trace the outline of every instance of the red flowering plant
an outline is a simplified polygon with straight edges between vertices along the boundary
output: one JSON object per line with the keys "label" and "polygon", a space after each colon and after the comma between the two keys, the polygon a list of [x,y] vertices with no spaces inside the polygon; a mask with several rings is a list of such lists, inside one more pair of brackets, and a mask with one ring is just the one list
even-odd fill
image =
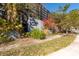
{"label": "red flowering plant", "polygon": [[45,27],[50,28],[52,26],[52,22],[48,19],[43,19],[44,25]]}

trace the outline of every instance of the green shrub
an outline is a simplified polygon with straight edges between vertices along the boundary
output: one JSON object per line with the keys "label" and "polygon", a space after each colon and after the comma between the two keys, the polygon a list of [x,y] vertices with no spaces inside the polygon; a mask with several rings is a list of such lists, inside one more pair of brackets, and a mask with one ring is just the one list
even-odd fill
{"label": "green shrub", "polygon": [[44,39],[45,37],[45,36],[44,32],[38,29],[33,29],[31,33],[30,34],[31,37],[35,39]]}
{"label": "green shrub", "polygon": [[1,33],[0,36],[0,44],[3,43],[7,43],[11,41],[13,41],[13,39],[9,38],[9,36],[5,33]]}
{"label": "green shrub", "polygon": [[0,36],[0,43],[8,42],[8,40],[7,36],[2,33]]}
{"label": "green shrub", "polygon": [[27,33],[22,33],[22,37],[31,37],[31,32],[25,32]]}
{"label": "green shrub", "polygon": [[2,25],[6,23],[6,20],[5,19],[1,19],[0,17],[0,25]]}

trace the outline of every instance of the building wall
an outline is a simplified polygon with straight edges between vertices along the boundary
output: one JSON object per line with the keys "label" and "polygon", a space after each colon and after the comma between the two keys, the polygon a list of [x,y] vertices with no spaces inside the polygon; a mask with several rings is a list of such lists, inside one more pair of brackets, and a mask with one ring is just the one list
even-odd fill
{"label": "building wall", "polygon": [[28,6],[31,11],[30,12],[35,14],[36,16],[37,17],[41,19],[42,21],[43,18],[47,18],[49,13],[49,12],[42,4],[38,3],[30,3],[25,5],[29,5]]}
{"label": "building wall", "polygon": [[[42,21],[43,18],[47,18],[49,13],[49,12],[42,4],[38,3],[25,3],[21,4],[20,3],[16,4],[21,6],[18,6],[24,9],[27,8],[29,8],[30,12],[29,10],[29,14],[32,13],[33,13],[37,16],[36,17],[41,19]],[[2,5],[3,5],[3,4],[2,3]],[[23,7],[24,7],[25,8],[23,8]],[[6,11],[5,10],[5,12],[6,12]],[[1,11],[1,13],[2,13],[2,12]]]}

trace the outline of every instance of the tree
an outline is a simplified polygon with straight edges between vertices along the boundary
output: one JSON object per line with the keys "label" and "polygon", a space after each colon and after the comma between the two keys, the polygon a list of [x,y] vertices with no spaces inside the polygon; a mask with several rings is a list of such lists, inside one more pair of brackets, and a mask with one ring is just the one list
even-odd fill
{"label": "tree", "polygon": [[6,16],[8,21],[13,22],[16,20],[17,11],[16,10],[16,4],[14,3],[8,3],[4,5],[6,5],[5,8],[6,12],[7,10],[7,16]]}
{"label": "tree", "polygon": [[64,20],[60,22],[60,25],[63,27],[61,28],[70,29],[71,27],[78,28],[79,26],[79,15],[78,10],[73,10],[67,14],[64,18]]}
{"label": "tree", "polygon": [[64,6],[62,11],[65,12],[67,11],[70,6],[70,4],[67,4]]}
{"label": "tree", "polygon": [[66,28],[65,29],[67,28],[66,24],[69,25],[69,22],[68,24],[67,22],[70,20],[64,18],[69,17],[67,15],[69,14],[66,13],[70,5],[71,4],[65,4],[64,6],[60,6],[57,12],[53,13],[53,16],[57,23],[60,28],[62,29]]}
{"label": "tree", "polygon": [[58,23],[60,23],[64,18],[68,9],[70,5],[71,4],[66,4],[66,5],[62,7],[63,6],[59,6],[58,10],[57,11],[52,13],[53,17],[55,18]]}

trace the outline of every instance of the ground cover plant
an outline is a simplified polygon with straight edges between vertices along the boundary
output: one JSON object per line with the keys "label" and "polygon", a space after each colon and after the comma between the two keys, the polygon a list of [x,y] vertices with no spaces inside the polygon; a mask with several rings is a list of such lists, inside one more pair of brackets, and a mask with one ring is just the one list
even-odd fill
{"label": "ground cover plant", "polygon": [[16,55],[29,56],[43,56],[48,54],[52,52],[54,52],[58,50],[67,46],[74,41],[75,37],[76,36],[71,35],[67,35],[69,36],[65,36],[54,40],[49,41],[39,44],[29,46],[17,48],[11,49],[7,51],[0,52],[0,55],[6,56],[6,55],[10,56],[9,55],[13,56],[12,55],[18,56]]}

